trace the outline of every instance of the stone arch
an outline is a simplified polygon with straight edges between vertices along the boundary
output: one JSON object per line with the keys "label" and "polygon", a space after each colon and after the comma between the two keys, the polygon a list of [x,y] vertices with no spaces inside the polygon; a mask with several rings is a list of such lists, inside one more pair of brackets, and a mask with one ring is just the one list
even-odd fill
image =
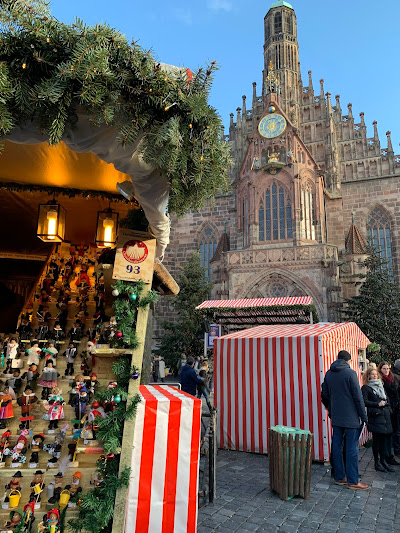
{"label": "stone arch", "polygon": [[[269,281],[275,277],[279,277],[283,282],[290,282],[290,293],[286,296],[300,296],[302,292],[304,295],[311,296],[319,317],[321,319],[325,316],[322,296],[313,283],[309,280],[305,280],[290,271],[277,268],[272,268],[271,270],[259,272],[247,281],[239,290],[237,298],[270,297],[266,294],[261,292],[263,287],[267,286]],[[299,294],[292,294],[297,287]]]}
{"label": "stone arch", "polygon": [[211,234],[215,235],[215,237],[218,242],[220,232],[218,228],[215,223],[211,220],[206,220],[208,221],[203,222],[199,228],[197,229],[196,236],[196,242],[198,246],[210,232],[206,231],[211,228]]}
{"label": "stone arch", "polygon": [[372,205],[367,211],[365,220],[366,226],[366,231],[368,242],[373,245],[380,255],[387,263],[389,270],[393,272],[394,249],[393,246],[393,216],[385,206],[384,206],[378,202]]}
{"label": "stone arch", "polygon": [[389,211],[385,205],[378,201],[373,203],[369,206],[368,207],[366,213],[366,225],[368,224],[368,220],[372,212],[376,209],[378,209],[384,213],[388,220],[392,229],[393,225],[393,214]]}

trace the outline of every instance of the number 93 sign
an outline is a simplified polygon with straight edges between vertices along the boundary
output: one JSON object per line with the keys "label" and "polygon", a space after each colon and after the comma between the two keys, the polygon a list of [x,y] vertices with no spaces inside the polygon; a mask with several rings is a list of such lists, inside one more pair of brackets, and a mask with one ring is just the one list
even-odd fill
{"label": "number 93 sign", "polygon": [[153,276],[156,240],[147,233],[138,232],[127,230],[121,230],[118,238],[115,262],[113,273],[113,279],[119,279],[129,281],[133,281],[142,280],[147,283],[151,283]]}

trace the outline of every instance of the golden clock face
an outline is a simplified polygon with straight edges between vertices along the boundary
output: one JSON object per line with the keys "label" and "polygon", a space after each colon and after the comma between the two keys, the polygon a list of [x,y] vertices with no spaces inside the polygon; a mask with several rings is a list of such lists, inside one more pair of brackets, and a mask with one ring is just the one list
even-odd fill
{"label": "golden clock face", "polygon": [[262,118],[259,124],[258,129],[261,136],[268,138],[273,138],[277,137],[283,133],[286,128],[287,123],[284,117],[279,114],[273,113]]}

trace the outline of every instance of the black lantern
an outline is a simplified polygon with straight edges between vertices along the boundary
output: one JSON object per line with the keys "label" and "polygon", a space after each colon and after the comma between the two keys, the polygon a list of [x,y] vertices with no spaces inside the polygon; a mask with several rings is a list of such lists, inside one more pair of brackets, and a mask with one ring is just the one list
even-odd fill
{"label": "black lantern", "polygon": [[115,212],[110,208],[98,212],[97,223],[97,227],[95,241],[98,247],[111,247],[116,245],[117,239],[117,235],[119,214]]}
{"label": "black lantern", "polygon": [[54,243],[55,242],[63,242],[65,234],[65,220],[66,212],[64,208],[54,199],[45,204],[40,204],[38,218],[37,235],[42,241]]}

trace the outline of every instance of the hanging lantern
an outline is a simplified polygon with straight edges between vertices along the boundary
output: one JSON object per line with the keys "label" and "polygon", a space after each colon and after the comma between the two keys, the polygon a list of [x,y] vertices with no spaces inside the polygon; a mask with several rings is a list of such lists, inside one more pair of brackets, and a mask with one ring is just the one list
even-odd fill
{"label": "hanging lantern", "polygon": [[46,204],[39,204],[39,210],[37,231],[37,235],[43,242],[63,242],[65,234],[65,220],[66,210],[53,199]]}
{"label": "hanging lantern", "polygon": [[117,237],[118,224],[119,214],[111,210],[111,208],[109,208],[98,212],[97,223],[97,228],[95,241],[98,247],[111,247],[116,245]]}

